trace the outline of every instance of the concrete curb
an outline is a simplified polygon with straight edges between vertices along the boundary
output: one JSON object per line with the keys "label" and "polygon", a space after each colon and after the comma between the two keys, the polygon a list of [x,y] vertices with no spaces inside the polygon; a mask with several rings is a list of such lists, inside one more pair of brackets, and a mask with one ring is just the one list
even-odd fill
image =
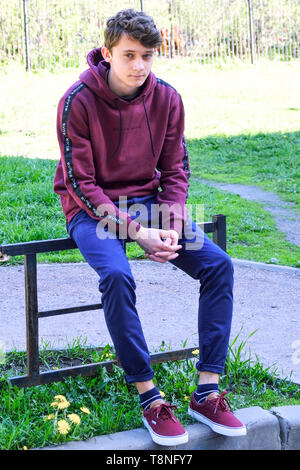
{"label": "concrete curb", "polygon": [[240,266],[242,266],[250,268],[254,268],[258,269],[258,268],[267,270],[280,273],[281,272],[295,275],[296,277],[300,277],[300,268],[298,267],[293,267],[281,265],[264,263],[263,262],[259,262],[247,260],[234,258],[231,258],[233,262],[234,263]]}
{"label": "concrete curb", "polygon": [[206,425],[199,423],[188,425],[186,429],[189,435],[189,439],[188,443],[180,446],[168,447],[156,445],[152,440],[148,431],[143,428],[96,437],[83,441],[72,441],[60,446],[51,446],[35,450],[154,450],[274,450],[300,450],[300,405],[292,406],[274,407],[269,411],[265,410],[258,406],[246,408],[235,411],[235,415],[247,426],[247,435],[235,438],[220,435],[215,433]]}

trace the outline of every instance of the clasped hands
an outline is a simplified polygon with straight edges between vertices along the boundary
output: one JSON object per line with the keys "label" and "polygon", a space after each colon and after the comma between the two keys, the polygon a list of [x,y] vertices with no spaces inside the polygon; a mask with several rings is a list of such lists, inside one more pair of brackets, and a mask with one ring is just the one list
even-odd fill
{"label": "clasped hands", "polygon": [[151,228],[147,228],[141,227],[137,233],[137,237],[136,241],[146,253],[146,257],[154,261],[162,263],[172,260],[178,257],[177,251],[183,247],[178,245],[178,241],[179,235],[175,230],[167,230]]}

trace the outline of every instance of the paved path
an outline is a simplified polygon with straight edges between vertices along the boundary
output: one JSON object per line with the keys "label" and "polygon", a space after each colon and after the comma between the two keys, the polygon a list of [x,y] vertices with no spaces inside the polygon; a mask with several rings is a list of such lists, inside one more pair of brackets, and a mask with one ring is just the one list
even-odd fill
{"label": "paved path", "polygon": [[[300,269],[234,260],[235,271],[234,311],[231,340],[240,332],[239,342],[246,339],[251,332],[258,330],[246,343],[253,357],[257,356],[266,365],[276,364],[277,371],[286,376],[293,370],[292,380],[300,382]],[[137,286],[137,307],[149,348],[151,352],[160,346],[162,339],[173,349],[182,347],[184,341],[187,340],[186,347],[197,347],[197,310],[199,290],[199,283],[168,263],[162,265],[148,260],[130,261]],[[85,263],[72,263],[68,264],[38,264],[39,311],[99,302],[97,274]],[[25,324],[24,272],[23,266],[0,267],[1,298],[0,315],[0,339],[8,350],[14,347],[20,350],[26,347]],[[101,310],[40,319],[40,340],[46,342],[52,347],[62,347],[79,337],[87,339],[86,345],[104,345],[111,342],[104,320],[103,311]]]}
{"label": "paved path", "polygon": [[268,211],[274,218],[277,229],[285,234],[286,237],[290,242],[300,246],[300,215],[296,208],[296,204],[280,199],[277,194],[264,190],[257,186],[245,185],[233,183],[225,183],[212,181],[208,180],[198,179],[201,183],[218,188],[219,189],[240,195],[242,198],[260,203],[264,206],[264,209]]}

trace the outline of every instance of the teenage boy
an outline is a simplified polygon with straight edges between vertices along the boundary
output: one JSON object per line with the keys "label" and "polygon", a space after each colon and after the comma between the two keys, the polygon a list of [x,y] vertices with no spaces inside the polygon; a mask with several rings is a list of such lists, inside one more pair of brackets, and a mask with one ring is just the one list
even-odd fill
{"label": "teenage boy", "polygon": [[161,36],[152,19],[144,13],[129,9],[121,11],[107,21],[104,46],[89,53],[87,58],[89,69],[82,73],[79,80],[66,91],[58,106],[57,131],[61,154],[54,181],[54,191],[59,194],[68,232],[89,264],[99,274],[99,284],[106,323],[128,383],[135,383],[143,410],[143,422],[156,443],[169,446],[187,442],[188,434],[173,413],[174,406],[164,401],[154,383],[149,354],[136,308],[135,284],[123,246],[123,239],[136,240],[151,260],[162,263],[168,261],[200,282],[198,321],[199,339],[199,360],[196,366],[200,373],[198,389],[191,396],[189,414],[199,421],[205,423],[218,433],[234,436],[245,434],[245,427],[226,406],[225,393],[219,393],[218,386],[228,350],[232,311],[233,267],[229,256],[209,239],[186,214],[185,206],[188,194],[189,160],[184,135],[184,109],[180,96],[174,88],[158,78],[151,72],[155,51],[161,44]]}

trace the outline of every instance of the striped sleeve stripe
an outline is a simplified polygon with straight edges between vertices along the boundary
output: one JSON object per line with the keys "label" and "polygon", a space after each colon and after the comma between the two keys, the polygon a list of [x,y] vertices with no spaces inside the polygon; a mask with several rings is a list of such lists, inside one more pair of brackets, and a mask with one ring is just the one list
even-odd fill
{"label": "striped sleeve stripe", "polygon": [[[188,179],[190,176],[188,161],[188,152],[186,142],[184,136],[182,138],[182,145],[184,150],[184,154],[183,159],[184,170],[188,172]],[[181,96],[174,87],[170,85],[170,84],[159,78],[157,78],[157,83],[162,85],[168,87],[172,88],[180,97],[181,99]]]}
{"label": "striped sleeve stripe", "polygon": [[67,174],[72,187],[75,193],[86,206],[95,216],[109,219],[119,224],[124,223],[121,219],[111,214],[105,216],[100,214],[99,213],[96,207],[84,194],[81,190],[80,186],[75,174],[73,165],[72,156],[72,141],[68,134],[68,121],[69,115],[71,108],[72,102],[74,98],[80,91],[86,87],[85,83],[81,83],[71,91],[71,92],[66,98],[64,105],[62,116],[62,131],[64,138],[64,156],[66,164]]}
{"label": "striped sleeve stripe", "polygon": [[188,179],[190,176],[190,174],[188,160],[188,152],[186,143],[185,138],[183,135],[182,139],[182,143],[184,150],[183,165],[184,163],[184,170],[188,172]]}

